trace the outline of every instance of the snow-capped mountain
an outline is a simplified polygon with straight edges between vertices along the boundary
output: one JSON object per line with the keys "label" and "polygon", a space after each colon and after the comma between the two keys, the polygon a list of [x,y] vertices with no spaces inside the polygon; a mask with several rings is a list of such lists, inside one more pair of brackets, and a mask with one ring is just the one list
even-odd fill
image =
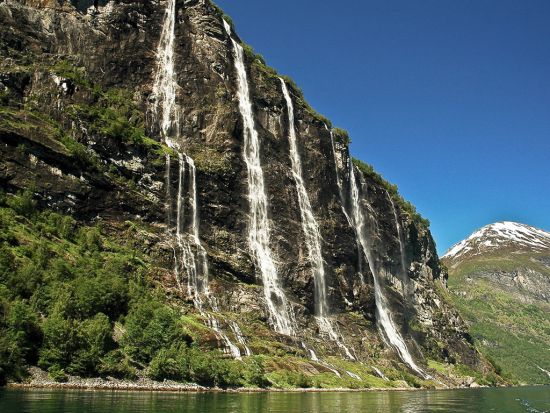
{"label": "snow-capped mountain", "polygon": [[442,258],[449,260],[454,260],[468,256],[477,255],[494,250],[505,248],[511,248],[519,250],[528,250],[534,252],[539,252],[550,250],[550,233],[540,229],[524,224],[506,221],[488,225],[475,232],[466,239],[456,244],[448,250]]}
{"label": "snow-capped mountain", "polygon": [[453,246],[442,258],[448,270],[448,286],[451,298],[463,316],[472,326],[472,335],[481,349],[501,367],[504,374],[515,377],[519,382],[530,383],[550,384],[550,377],[546,372],[550,367],[550,353],[548,344],[550,340],[550,232],[527,225],[513,222],[498,222],[481,228],[466,239]]}

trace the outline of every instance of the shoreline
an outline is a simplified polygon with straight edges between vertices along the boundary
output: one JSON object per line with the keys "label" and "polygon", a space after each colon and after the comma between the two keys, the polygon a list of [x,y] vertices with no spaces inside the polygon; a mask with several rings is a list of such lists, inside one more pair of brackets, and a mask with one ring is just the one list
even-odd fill
{"label": "shoreline", "polygon": [[[144,384],[125,382],[123,383],[107,381],[103,383],[80,383],[76,382],[64,383],[53,382],[41,383],[9,383],[4,387],[8,389],[29,390],[44,390],[48,389],[57,390],[111,391],[146,392],[177,393],[315,393],[336,392],[347,393],[379,391],[420,391],[429,389],[400,387],[374,388],[292,388],[285,389],[273,388],[230,388],[208,387],[192,384],[165,382],[157,382]],[[443,389],[430,389],[433,390],[443,390],[460,389],[461,387]]]}
{"label": "shoreline", "polygon": [[55,382],[47,383],[18,383],[10,382],[3,389],[18,390],[78,390],[94,392],[105,392],[170,393],[192,394],[201,393],[219,393],[234,394],[257,393],[347,393],[374,392],[408,392],[431,391],[474,390],[486,388],[507,388],[540,387],[550,386],[545,384],[532,384],[490,387],[486,386],[473,388],[460,386],[430,389],[426,388],[411,388],[407,387],[367,388],[290,388],[286,389],[270,388],[230,388],[206,387],[194,384],[190,384],[176,383],[178,384],[156,382],[154,385],[133,383],[107,383],[90,385],[83,383],[59,383]]}
{"label": "shoreline", "polygon": [[[42,389],[63,390],[108,391],[151,392],[186,393],[310,393],[339,392],[353,393],[358,392],[382,392],[395,391],[399,392],[412,391],[478,389],[487,386],[450,386],[431,388],[397,387],[336,388],[249,388],[245,387],[237,388],[230,388],[208,387],[192,383],[184,383],[166,380],[161,382],[144,377],[140,377],[136,380],[130,381],[111,377],[103,378],[85,378],[69,375],[66,382],[57,382],[51,379],[47,372],[36,367],[32,367],[28,369],[29,376],[25,382],[8,382],[5,388],[11,389],[34,390]],[[494,388],[509,387],[543,386],[545,385],[522,385],[498,386]]]}
{"label": "shoreline", "polygon": [[68,375],[66,382],[57,382],[51,379],[46,371],[34,366],[28,369],[29,376],[24,382],[8,382],[5,388],[20,389],[42,389],[108,391],[164,392],[183,393],[257,393],[280,392],[294,392],[298,393],[313,392],[354,392],[377,391],[416,391],[421,389],[406,387],[368,388],[296,388],[292,389],[266,388],[230,388],[208,387],[192,383],[184,383],[167,380],[161,382],[144,377],[139,377],[135,380],[127,380],[108,377],[85,378]]}
{"label": "shoreline", "polygon": [[153,385],[149,384],[127,383],[122,384],[109,382],[105,383],[92,385],[83,383],[59,383],[55,382],[47,383],[16,383],[12,382],[3,387],[6,389],[21,390],[74,390],[106,392],[132,392],[143,393],[147,392],[154,393],[184,393],[188,394],[205,393],[219,393],[234,394],[257,393],[347,393],[374,392],[408,392],[431,391],[474,390],[486,388],[508,388],[539,387],[550,386],[543,384],[534,384],[503,386],[490,387],[486,386],[473,388],[460,386],[430,389],[426,388],[411,388],[407,387],[367,388],[290,388],[286,389],[270,388],[230,388],[206,387],[194,384],[176,383],[178,384],[157,382]]}

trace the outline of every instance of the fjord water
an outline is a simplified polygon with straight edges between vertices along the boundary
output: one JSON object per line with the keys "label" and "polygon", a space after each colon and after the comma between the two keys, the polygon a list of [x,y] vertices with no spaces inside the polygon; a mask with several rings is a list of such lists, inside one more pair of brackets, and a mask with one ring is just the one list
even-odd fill
{"label": "fjord water", "polygon": [[520,388],[478,389],[423,391],[399,391],[347,393],[330,392],[322,393],[173,393],[42,390],[18,390],[8,389],[0,390],[0,411],[4,413],[67,413],[71,412],[86,413],[173,413],[177,412],[194,413],[258,413],[262,412],[279,413],[353,413],[357,412],[380,413],[429,413],[433,412],[468,413],[494,412],[499,413],[544,413],[550,411],[550,389],[546,387],[526,387]]}

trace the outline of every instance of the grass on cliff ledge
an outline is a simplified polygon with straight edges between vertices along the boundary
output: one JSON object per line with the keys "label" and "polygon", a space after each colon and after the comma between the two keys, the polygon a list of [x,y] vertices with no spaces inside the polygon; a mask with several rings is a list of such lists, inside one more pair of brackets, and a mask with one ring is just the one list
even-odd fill
{"label": "grass on cliff ledge", "polygon": [[354,165],[366,176],[370,178],[387,191],[399,208],[403,211],[416,223],[428,229],[430,225],[430,221],[422,216],[416,209],[416,207],[411,203],[403,198],[399,192],[396,184],[392,184],[385,179],[377,172],[376,172],[372,166],[358,159],[353,158]]}

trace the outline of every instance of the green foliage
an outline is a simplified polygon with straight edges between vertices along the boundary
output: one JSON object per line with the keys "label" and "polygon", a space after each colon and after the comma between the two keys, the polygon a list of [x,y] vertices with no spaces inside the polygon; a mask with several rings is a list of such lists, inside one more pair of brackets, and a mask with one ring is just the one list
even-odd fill
{"label": "green foliage", "polygon": [[[113,326],[116,320],[124,320],[131,302],[138,302],[150,287],[142,275],[144,264],[135,251],[107,237],[100,227],[79,226],[73,218],[48,211],[39,211],[32,199],[32,190],[16,195],[0,195],[0,381],[22,378],[27,365],[36,364],[49,371],[53,377],[61,378],[67,373],[87,376],[107,373],[125,377],[135,377],[135,372],[128,361],[131,357],[121,352],[113,338]],[[164,321],[162,314],[152,319],[160,322]],[[163,303],[164,312],[170,311]]]}
{"label": "green foliage", "polygon": [[149,370],[148,374],[152,379],[161,381],[164,380],[185,381],[190,379],[189,374],[189,369],[188,350],[186,346],[182,346],[180,345],[162,349],[154,356],[149,366]]}
{"label": "green foliage", "polygon": [[236,387],[242,384],[239,361],[234,360],[225,359],[219,351],[206,352],[196,347],[192,347],[188,350],[189,376],[192,381],[207,386],[230,387]]}
{"label": "green foliage", "polygon": [[333,128],[332,130],[334,134],[341,138],[345,145],[349,145],[351,142],[351,140],[348,131],[344,129],[340,128]]}
{"label": "green foliage", "polygon": [[[530,298],[527,303],[523,294],[529,294],[522,289],[509,289],[504,285],[485,276],[486,274],[511,273],[522,271],[528,274],[538,273],[550,276],[548,268],[537,260],[538,255],[534,253],[525,254],[513,253],[505,250],[491,254],[481,254],[463,261],[457,266],[449,266],[449,286],[451,299],[471,326],[470,331],[476,346],[494,366],[497,373],[510,380],[517,382],[535,384],[548,384],[549,380],[546,374],[536,367],[550,364],[550,353],[546,350],[550,341],[550,306],[543,301]],[[488,376],[487,381],[493,380]]]}
{"label": "green foliage", "polygon": [[147,297],[134,302],[127,316],[125,325],[126,331],[122,341],[125,350],[133,359],[142,363],[149,363],[157,353],[161,349],[169,347],[174,343],[191,341],[191,340],[178,314],[171,308],[163,304],[151,297]]}
{"label": "green foliage", "polygon": [[123,143],[142,144],[145,138],[143,113],[134,106],[132,94],[128,90],[122,89],[110,89],[104,92],[99,92],[99,97],[95,103],[90,105],[79,104],[72,105],[69,112],[73,118],[81,121],[85,121],[88,125],[88,132],[92,134],[108,137]]}
{"label": "green foliage", "polygon": [[59,366],[58,365],[54,365],[50,367],[49,367],[47,371],[51,379],[52,379],[57,382],[62,383],[66,382],[68,381],[68,377],[64,370]]}
{"label": "green foliage", "polygon": [[34,197],[33,191],[31,189],[27,189],[18,196],[11,197],[7,199],[7,205],[11,208],[18,214],[28,217],[34,213],[36,206],[36,201],[33,199]]}
{"label": "green foliage", "polygon": [[189,347],[182,344],[159,350],[150,363],[148,376],[156,380],[162,380],[189,381],[206,386],[227,387],[235,387],[243,385],[248,378],[256,382],[248,381],[249,384],[265,385],[265,378],[257,364],[243,365],[243,363],[235,360],[225,358],[219,351],[206,351],[195,346]]}
{"label": "green foliage", "polygon": [[225,13],[218,5],[213,2],[211,2],[211,4],[214,8],[220,17],[224,19],[230,26],[233,32],[235,29],[234,23],[231,17],[226,14]]}
{"label": "green foliage", "polygon": [[86,75],[84,67],[78,67],[74,64],[66,60],[61,60],[54,64],[52,69],[54,73],[60,77],[72,80],[76,85],[82,86],[89,87],[90,83]]}
{"label": "green foliage", "polygon": [[120,349],[116,349],[105,354],[101,359],[98,371],[101,376],[108,376],[121,379],[134,380],[137,376],[136,368],[132,364],[128,356]]}
{"label": "green foliage", "polygon": [[27,303],[21,300],[9,301],[9,295],[7,289],[0,284],[0,384],[5,383],[7,378],[15,378],[19,379],[23,377],[25,372],[23,368],[27,360],[32,361],[36,361],[36,353],[41,340],[41,333],[38,324],[38,320],[36,315],[32,310]]}
{"label": "green foliage", "polygon": [[313,381],[310,377],[301,372],[297,372],[288,370],[279,370],[279,371],[269,374],[268,377],[274,387],[279,388],[309,388],[313,386]]}
{"label": "green foliage", "polygon": [[374,169],[372,166],[360,160],[354,158],[353,161],[354,165],[367,177],[371,179],[376,183],[386,190],[400,209],[409,215],[409,216],[415,223],[424,227],[425,228],[429,228],[430,224],[429,220],[421,216],[417,211],[415,206],[403,198],[399,193],[397,185],[390,183],[386,180],[378,173]]}
{"label": "green foliage", "polygon": [[264,388],[269,386],[269,381],[266,377],[266,372],[263,360],[261,356],[251,357],[248,361],[247,368],[244,374],[244,379],[247,385],[255,387]]}

